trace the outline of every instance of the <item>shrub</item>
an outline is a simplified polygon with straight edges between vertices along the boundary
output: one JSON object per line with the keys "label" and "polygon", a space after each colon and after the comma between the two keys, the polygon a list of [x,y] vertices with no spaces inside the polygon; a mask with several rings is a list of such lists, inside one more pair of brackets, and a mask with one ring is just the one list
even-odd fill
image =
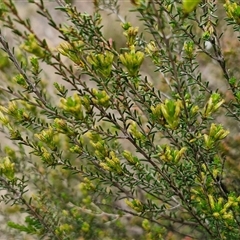
{"label": "shrub", "polygon": [[[237,60],[240,56],[231,47],[228,37],[237,47],[239,38],[236,34],[240,31],[240,5],[233,1],[220,2],[212,1],[132,0],[132,10],[139,18],[138,26],[126,21],[119,11],[120,7],[116,0],[94,0],[94,14],[79,12],[71,1],[58,0],[56,11],[63,12],[67,18],[66,22],[57,23],[45,5],[44,1],[29,0],[29,3],[35,4],[38,12],[58,34],[61,42],[57,47],[51,47],[47,40],[38,35],[28,19],[22,18],[12,0],[1,0],[0,15],[4,29],[10,29],[15,39],[10,45],[2,32],[0,36],[1,50],[0,66],[1,70],[1,95],[0,118],[3,136],[0,164],[1,201],[5,204],[2,213],[4,224],[1,230],[8,238],[21,236],[45,239],[240,239],[239,145],[240,97],[239,72]],[[101,15],[103,11],[115,14],[121,22],[122,33],[125,38],[124,46],[118,39],[107,39],[104,34]],[[55,83],[51,81],[52,73],[59,78]],[[203,72],[208,65],[207,73]]]}

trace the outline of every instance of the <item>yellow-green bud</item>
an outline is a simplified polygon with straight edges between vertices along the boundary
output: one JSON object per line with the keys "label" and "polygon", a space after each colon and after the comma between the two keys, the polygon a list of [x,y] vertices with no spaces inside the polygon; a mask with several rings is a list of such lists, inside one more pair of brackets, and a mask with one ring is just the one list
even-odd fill
{"label": "yellow-green bud", "polygon": [[4,157],[6,158],[0,159],[0,173],[2,172],[9,180],[13,180],[14,179],[14,175],[15,171],[14,168],[15,164],[11,162],[10,158],[8,157]]}
{"label": "yellow-green bud", "polygon": [[202,0],[183,0],[182,2],[182,6],[184,14],[188,14],[195,10],[197,6],[201,1]]}
{"label": "yellow-green bud", "polygon": [[132,51],[121,54],[120,53],[119,58],[122,63],[127,69],[129,73],[130,76],[135,77],[136,77],[139,71],[141,65],[144,59],[144,53],[139,51],[137,53],[134,48],[133,46],[131,50]]}

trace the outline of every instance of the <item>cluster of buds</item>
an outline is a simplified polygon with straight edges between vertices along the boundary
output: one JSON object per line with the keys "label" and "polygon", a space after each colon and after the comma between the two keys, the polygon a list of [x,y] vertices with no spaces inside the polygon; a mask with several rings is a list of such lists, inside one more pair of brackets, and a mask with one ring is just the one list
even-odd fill
{"label": "cluster of buds", "polygon": [[14,179],[15,169],[14,171],[14,166],[15,164],[11,162],[10,158],[9,157],[5,157],[5,158],[0,159],[0,174],[3,174],[7,179],[12,180]]}
{"label": "cluster of buds", "polygon": [[145,52],[149,55],[151,56],[157,52],[158,52],[158,48],[156,46],[155,42],[151,40],[146,46],[145,48]]}
{"label": "cluster of buds", "polygon": [[90,231],[90,227],[89,223],[85,222],[83,222],[81,226],[81,230],[84,232],[89,232]]}
{"label": "cluster of buds", "polygon": [[82,145],[86,145],[89,143],[88,149],[89,151],[93,151],[94,156],[98,158],[100,160],[104,160],[107,155],[108,157],[108,154],[109,150],[105,141],[106,140],[103,140],[99,134],[93,131],[89,131],[80,137],[79,141]]}
{"label": "cluster of buds", "polygon": [[80,97],[76,92],[73,96],[66,98],[61,98],[60,103],[60,108],[64,109],[65,111],[70,113],[74,115],[76,117],[74,118],[80,119],[80,120],[84,118],[84,116],[83,105]]}
{"label": "cluster of buds", "polygon": [[21,48],[27,52],[28,52],[40,58],[44,58],[45,56],[45,54],[43,50],[39,45],[36,39],[34,34],[28,34],[26,41],[22,44],[20,45],[20,49]]}
{"label": "cluster of buds", "polygon": [[160,65],[161,63],[161,54],[159,49],[156,45],[154,41],[151,40],[146,46],[145,48],[145,52],[152,60],[155,65]]}
{"label": "cluster of buds", "polygon": [[106,53],[95,54],[91,54],[87,56],[87,60],[92,66],[94,70],[102,76],[105,77],[109,77],[111,74],[112,70],[112,66],[114,58],[114,56],[111,52],[107,51],[106,52]]}
{"label": "cluster of buds", "polygon": [[17,101],[10,101],[7,107],[1,106],[0,107],[0,121],[1,121],[3,125],[7,126],[9,130],[12,130],[9,124],[10,124],[10,120],[9,119],[6,115],[11,116],[15,121],[20,122],[25,122],[29,123],[29,122],[31,118],[29,114],[26,110],[27,109],[19,108],[19,107],[16,102]]}
{"label": "cluster of buds", "polygon": [[8,117],[7,118],[6,113],[5,115],[3,110],[2,109],[2,105],[0,108],[0,120],[3,125],[6,126],[8,125],[10,121]]}
{"label": "cluster of buds", "polygon": [[50,126],[50,127],[46,129],[41,131],[40,133],[36,133],[34,136],[40,140],[42,142],[46,144],[49,148],[53,150],[56,149],[56,145],[58,141],[58,135],[57,135],[55,130]]}
{"label": "cluster of buds", "polygon": [[55,158],[54,157],[45,147],[41,147],[41,151],[40,149],[39,154],[43,162],[49,165],[53,164],[55,162]]}
{"label": "cluster of buds", "polygon": [[126,204],[131,208],[137,212],[143,212],[144,210],[144,206],[143,204],[140,200],[136,199],[131,200],[133,201],[127,200],[125,200]]}
{"label": "cluster of buds", "polygon": [[69,151],[75,153],[79,154],[80,156],[83,152],[82,148],[78,145],[72,145],[74,146],[70,147]]}
{"label": "cluster of buds", "polygon": [[86,194],[87,192],[87,191],[91,190],[95,190],[96,188],[96,187],[92,182],[92,181],[85,177],[81,183],[79,184],[79,188],[80,190],[85,192]]}
{"label": "cluster of buds", "polygon": [[172,100],[166,99],[164,103],[159,104],[155,107],[151,106],[152,116],[154,119],[159,120],[161,124],[163,124],[168,128],[174,130],[178,127],[179,123],[182,106],[182,102],[179,100],[176,101]]}
{"label": "cluster of buds", "polygon": [[216,143],[216,142],[225,138],[229,133],[229,131],[223,129],[222,125],[217,125],[213,123],[212,122],[209,132],[209,134],[204,134],[204,143],[206,148],[209,149],[213,147]]}
{"label": "cluster of buds", "polygon": [[192,41],[186,41],[184,44],[183,49],[187,58],[191,60],[194,58],[194,42]]}
{"label": "cluster of buds", "polygon": [[66,42],[61,43],[57,49],[58,52],[67,57],[71,60],[77,65],[81,67],[83,67],[85,66],[84,61],[82,55],[82,50],[84,46],[84,42],[80,41],[76,41],[72,43]]}
{"label": "cluster of buds", "polygon": [[130,23],[128,22],[123,24],[122,23],[122,28],[125,30],[124,35],[126,36],[127,40],[127,44],[129,47],[134,46],[136,42],[136,38],[138,33],[139,28],[137,27],[132,27]]}
{"label": "cluster of buds", "polygon": [[100,166],[104,169],[110,172],[113,172],[119,175],[122,175],[123,171],[122,167],[121,166],[120,161],[119,159],[113,151],[110,151],[109,154],[109,156],[105,157],[105,161],[100,163]]}
{"label": "cluster of buds", "polygon": [[140,162],[138,158],[135,156],[133,156],[133,155],[130,151],[124,150],[122,156],[123,154],[123,157],[127,160],[130,165],[138,166]]}
{"label": "cluster of buds", "polygon": [[142,221],[142,226],[145,231],[150,231],[151,229],[151,222],[150,224],[149,220],[145,219]]}
{"label": "cluster of buds", "polygon": [[[207,180],[207,176],[209,173],[209,169],[207,167],[206,163],[203,163],[201,166],[201,178],[202,182],[205,182]],[[219,174],[220,174],[221,168],[216,166],[216,165],[215,163],[213,170],[211,167],[211,175],[212,173],[211,179],[212,177],[212,176],[216,179]]]}
{"label": "cluster of buds", "polygon": [[65,223],[65,224],[58,225],[60,226],[56,228],[55,233],[59,236],[61,236],[67,233],[68,233],[70,234],[73,230],[73,226],[69,224]]}
{"label": "cluster of buds", "polygon": [[[75,144],[71,145],[69,149],[71,153],[72,152],[76,153],[80,155],[81,155],[83,151],[82,152],[81,143],[77,141],[79,140],[75,138],[78,134],[75,130],[73,126],[63,119],[57,118],[55,118],[52,126],[55,132],[59,134],[63,133],[64,135],[70,138],[74,137],[74,139],[76,139]],[[64,136],[61,136],[61,140],[63,137]]]}
{"label": "cluster of buds", "polygon": [[85,134],[85,138],[82,138],[82,142],[83,144],[87,144],[87,140],[89,142],[90,146],[88,148],[97,159],[98,157],[100,167],[106,171],[115,173],[119,175],[122,175],[123,170],[121,166],[121,163],[119,159],[116,155],[115,152],[110,149],[109,148],[105,140],[103,140],[99,134],[92,131],[90,131]]}
{"label": "cluster of buds", "polygon": [[129,123],[128,131],[136,140],[140,141],[144,141],[145,137],[143,134],[144,133],[141,133],[138,127],[136,122],[135,121],[131,121],[130,125]]}
{"label": "cluster of buds", "polygon": [[0,108],[1,112],[2,112],[11,116],[13,116],[17,118],[18,118],[18,116],[20,113],[18,108],[15,102],[14,101],[10,101],[12,102],[9,102],[8,107],[0,106]]}
{"label": "cluster of buds", "polygon": [[221,97],[219,93],[213,93],[210,97],[208,101],[204,107],[202,113],[203,117],[206,118],[210,117],[212,113],[214,113],[224,102],[224,101]]}
{"label": "cluster of buds", "polygon": [[157,156],[164,162],[169,163],[173,163],[175,164],[179,162],[183,156],[187,149],[186,147],[183,147],[179,150],[174,149],[167,145],[162,145],[164,146],[158,146],[158,152]]}
{"label": "cluster of buds", "polygon": [[235,21],[239,26],[240,24],[240,5],[235,2],[231,2],[228,0],[226,0],[226,4],[225,2],[224,7],[225,7],[228,17]]}
{"label": "cluster of buds", "polygon": [[119,57],[120,60],[123,65],[127,68],[128,72],[131,77],[135,77],[137,76],[141,65],[144,59],[144,53],[139,51],[136,51],[134,46],[131,46],[129,52],[125,52],[124,54],[120,54]]}
{"label": "cluster of buds", "polygon": [[17,106],[16,101],[10,101],[7,107],[3,106],[0,106],[0,121],[2,124],[3,125],[8,128],[10,135],[10,139],[15,140],[23,140],[23,139],[19,130],[17,129],[12,125],[10,120],[11,118],[19,123],[20,122],[25,122],[29,123],[30,116],[26,111],[25,109],[21,109]]}
{"label": "cluster of buds", "polygon": [[212,216],[218,219],[233,220],[234,218],[233,213],[231,209],[234,208],[239,207],[240,197],[229,196],[227,201],[224,205],[224,199],[220,197],[215,201],[214,197],[212,195],[208,195],[208,198],[211,209],[213,213]]}
{"label": "cluster of buds", "polygon": [[54,123],[53,125],[56,130],[61,133],[68,133],[72,132],[68,126],[68,123],[66,121],[62,119],[56,118],[55,120],[54,118]]}
{"label": "cluster of buds", "polygon": [[[198,189],[194,188],[192,188],[190,189],[191,195],[191,199],[198,203],[201,203],[201,199],[203,194],[203,192],[198,186]],[[195,181],[198,182],[198,181],[199,180]]]}
{"label": "cluster of buds", "polygon": [[92,102],[97,105],[104,107],[106,107],[106,108],[110,106],[110,96],[103,90],[104,91],[99,91],[96,89],[92,89],[93,99],[92,97]]}
{"label": "cluster of buds", "polygon": [[206,164],[208,163],[202,163],[201,166],[200,171],[201,169],[199,176],[195,178],[195,182],[198,184],[193,188],[192,187],[191,192],[192,194],[191,199],[193,199],[199,203],[203,204],[204,200],[203,201],[204,195],[204,188],[214,189],[213,188],[216,183],[216,180],[219,175],[221,174],[222,168],[222,163],[220,158],[218,157],[220,156],[215,155],[212,160],[213,161],[211,167]]}

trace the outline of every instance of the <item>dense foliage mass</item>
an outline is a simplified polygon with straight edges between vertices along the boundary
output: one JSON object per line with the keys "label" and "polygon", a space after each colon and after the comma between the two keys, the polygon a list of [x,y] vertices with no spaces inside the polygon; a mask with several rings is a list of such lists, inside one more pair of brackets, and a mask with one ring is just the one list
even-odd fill
{"label": "dense foliage mass", "polygon": [[[1,232],[8,239],[54,239],[58,240],[93,239],[117,240],[124,239],[186,239],[240,239],[240,178],[239,149],[240,107],[239,58],[240,6],[237,2],[228,0],[224,2],[211,0],[198,1],[148,0],[132,0],[128,8],[116,0],[96,0],[92,2],[94,14],[82,12],[75,5],[74,1],[56,0],[56,11],[65,16],[65,21],[57,22],[48,9],[45,1],[29,0],[43,19],[47,20],[49,28],[55,31],[60,44],[54,47],[37,32],[30,20],[23,18],[13,0],[0,0],[1,33],[0,38],[1,49],[0,56],[0,117],[2,137],[0,156]],[[114,31],[110,40],[105,34],[109,26],[104,26],[102,19],[104,12],[116,16],[124,41],[123,43]],[[129,22],[121,13],[121,8],[136,16],[137,21]],[[52,81],[53,75],[57,81]]]}

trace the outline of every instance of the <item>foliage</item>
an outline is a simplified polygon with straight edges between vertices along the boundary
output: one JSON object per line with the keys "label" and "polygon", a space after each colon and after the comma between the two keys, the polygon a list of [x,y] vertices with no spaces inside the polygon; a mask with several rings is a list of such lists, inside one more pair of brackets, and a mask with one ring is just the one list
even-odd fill
{"label": "foliage", "polygon": [[[239,34],[240,5],[233,1],[226,0],[225,4],[212,0],[200,1],[144,0],[132,1],[132,12],[136,13],[140,21],[138,26],[126,21],[120,14],[121,7],[117,1],[93,0],[95,10],[93,14],[79,12],[72,1],[55,0],[59,4],[56,10],[65,14],[67,22],[57,23],[42,1],[28,0],[38,8],[37,12],[48,21],[49,27],[58,32],[61,43],[54,48],[37,34],[29,19],[22,19],[13,0],[1,0],[0,9],[1,22],[5,29],[10,29],[15,39],[12,47],[1,32],[0,39],[2,49],[0,61],[1,79],[0,117],[2,134],[10,139],[10,143],[2,143],[0,168],[1,201],[6,204],[5,219],[9,228],[2,229],[8,237],[20,234],[38,239],[211,239],[240,239],[240,200],[238,152],[239,142],[240,100],[239,70],[224,49],[222,26]],[[121,22],[122,32],[125,39],[124,47],[119,47],[117,39],[108,39],[103,35],[102,11],[115,14]],[[213,62],[221,72],[218,80],[206,79],[202,74],[202,61]],[[58,82],[46,81],[45,65],[58,77]],[[226,87],[219,90],[217,81]],[[221,10],[225,15],[225,19],[221,20]]]}

